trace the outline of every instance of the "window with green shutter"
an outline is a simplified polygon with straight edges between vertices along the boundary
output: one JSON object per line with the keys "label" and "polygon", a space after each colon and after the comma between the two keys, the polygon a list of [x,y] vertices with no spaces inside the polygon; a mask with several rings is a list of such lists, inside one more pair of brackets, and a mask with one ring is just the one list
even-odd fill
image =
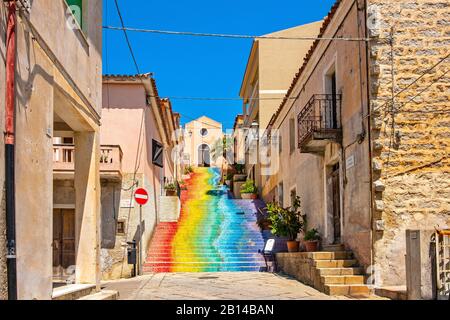
{"label": "window with green shutter", "polygon": [[80,27],[84,26],[82,24],[82,12],[83,12],[82,8],[82,4],[83,0],[66,0],[66,1],[72,12],[76,20],[80,26]]}

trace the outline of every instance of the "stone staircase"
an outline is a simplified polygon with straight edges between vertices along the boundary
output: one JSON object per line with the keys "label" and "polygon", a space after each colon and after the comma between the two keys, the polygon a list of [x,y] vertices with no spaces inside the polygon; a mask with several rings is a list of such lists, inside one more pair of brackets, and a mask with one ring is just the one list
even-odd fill
{"label": "stone staircase", "polygon": [[148,249],[147,257],[143,267],[144,273],[163,272],[208,272],[231,271],[259,271],[265,266],[263,258],[258,252],[264,245],[264,240],[256,222],[256,216],[257,208],[264,205],[262,201],[230,199],[226,186],[218,186],[212,179],[217,176],[215,170],[206,169],[197,169],[196,173],[188,182],[187,190],[183,191],[181,198],[182,205],[179,222],[161,222],[156,228]]}
{"label": "stone staircase", "polygon": [[366,277],[364,274],[364,269],[358,265],[358,261],[354,257],[352,251],[347,251],[343,245],[334,245],[324,246],[323,251],[319,252],[278,253],[277,258],[279,267],[282,271],[315,288],[329,295],[344,296],[366,296],[371,294],[371,290],[366,283]]}
{"label": "stone staircase", "polygon": [[119,296],[119,292],[112,290],[104,290],[96,291],[96,286],[93,284],[70,284],[64,286],[58,287],[53,290],[52,296],[52,300],[117,300]]}

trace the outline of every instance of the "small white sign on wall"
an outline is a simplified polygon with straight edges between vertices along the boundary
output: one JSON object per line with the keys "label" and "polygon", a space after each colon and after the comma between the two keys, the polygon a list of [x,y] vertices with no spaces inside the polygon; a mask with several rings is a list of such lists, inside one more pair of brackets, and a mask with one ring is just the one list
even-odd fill
{"label": "small white sign on wall", "polygon": [[123,208],[133,208],[134,206],[134,201],[131,200],[133,199],[122,199],[120,202],[120,207]]}
{"label": "small white sign on wall", "polygon": [[355,159],[354,155],[352,155],[346,158],[346,168],[347,170],[353,167],[354,167],[355,163]]}

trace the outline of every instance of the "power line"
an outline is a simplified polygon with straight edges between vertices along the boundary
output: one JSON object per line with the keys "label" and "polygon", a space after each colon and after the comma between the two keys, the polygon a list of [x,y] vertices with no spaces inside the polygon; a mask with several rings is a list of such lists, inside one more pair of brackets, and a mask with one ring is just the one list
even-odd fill
{"label": "power line", "polygon": [[420,80],[426,75],[428,74],[440,64],[450,57],[450,53],[449,53],[438,61],[438,62],[426,70],[418,77],[412,82],[405,87],[397,93],[388,101],[380,106],[379,106],[375,108],[370,112],[368,116],[370,116],[373,112],[386,106],[395,98],[399,96],[400,94],[404,92]]}
{"label": "power line", "polygon": [[136,69],[137,70],[137,74],[141,74],[140,70],[139,72],[139,67],[132,48],[130,41],[128,37],[127,31],[125,27],[122,15],[119,7],[118,0],[114,0],[117,11],[125,38],[131,55],[133,61]]}
{"label": "power line", "polygon": [[294,37],[272,36],[243,35],[235,34],[208,33],[203,33],[180,31],[173,31],[163,30],[149,29],[133,28],[127,27],[103,26],[103,29],[121,31],[125,31],[145,33],[159,34],[172,35],[187,36],[206,37],[227,38],[238,39],[261,39],[284,40],[300,40],[304,41],[319,40],[327,40],[350,41],[370,41],[370,38],[362,38],[340,37],[327,37],[305,36]]}
{"label": "power line", "polygon": [[[245,100],[254,101],[259,100],[257,101],[264,100],[282,100],[286,97],[276,97],[268,98],[270,97],[260,98],[247,98],[235,97],[237,98],[229,97],[194,97],[174,96],[167,96],[162,98],[173,100],[183,100],[204,101],[240,101]],[[296,99],[293,97],[287,97],[287,99]],[[148,97],[158,97],[156,96],[148,95],[150,96]]]}
{"label": "power line", "polygon": [[[137,185],[136,177],[138,169],[140,165],[141,154],[143,149],[144,140],[142,136],[143,132],[144,123],[146,108],[142,109],[142,114],[137,147],[136,156],[134,166],[133,178],[132,185],[123,190],[130,191],[130,199],[134,195],[134,190]],[[136,59],[130,42],[128,36],[120,9],[118,2],[118,0],[114,0],[117,13],[119,17],[123,30],[124,35],[132,58],[138,75],[141,75],[140,69]],[[131,204],[128,211],[126,227],[126,237],[128,240],[128,234],[130,222],[131,210]],[[138,77],[143,85],[145,85],[142,77]],[[122,264],[121,273],[122,274],[124,266]],[[126,250],[123,253],[123,257],[125,257]]]}
{"label": "power line", "polygon": [[[398,112],[400,108],[411,102],[415,102],[414,100],[424,92],[443,78],[450,72],[450,68],[449,70],[447,70],[441,75],[427,86],[405,102],[399,104],[401,105],[394,111],[397,112]],[[415,113],[417,112],[415,111],[403,111],[401,112]],[[429,111],[444,111],[442,110],[429,110],[428,113],[432,113]],[[416,113],[422,113],[424,111],[420,110]]]}

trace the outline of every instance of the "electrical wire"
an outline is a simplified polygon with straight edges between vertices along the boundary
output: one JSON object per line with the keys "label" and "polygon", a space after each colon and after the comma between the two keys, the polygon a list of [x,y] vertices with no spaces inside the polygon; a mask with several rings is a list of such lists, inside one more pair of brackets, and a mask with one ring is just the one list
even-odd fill
{"label": "electrical wire", "polygon": [[380,106],[379,106],[375,108],[370,112],[368,116],[370,116],[373,112],[385,107],[386,106],[395,98],[399,96],[400,94],[404,92],[420,80],[426,75],[428,74],[439,65],[443,62],[450,57],[450,53],[447,54],[447,55],[442,58],[436,63],[432,66],[426,70],[418,77],[412,82],[405,87],[397,93],[388,101]]}
{"label": "electrical wire", "polygon": [[[418,103],[415,101],[414,100],[424,92],[426,91],[443,78],[450,72],[450,68],[449,70],[447,70],[441,75],[438,78],[433,81],[426,87],[420,91],[412,97],[406,101],[401,103],[400,102],[400,106],[396,108],[395,112],[397,112],[401,109],[399,108],[402,107],[412,102]],[[416,110],[418,111],[403,111],[401,112],[414,113],[422,113],[425,111],[421,110]],[[432,113],[429,111],[437,111],[441,112],[445,110],[429,110],[428,113]]]}
{"label": "electrical wire", "polygon": [[[145,140],[142,136],[143,132],[143,127],[145,116],[146,111],[145,107],[142,111],[141,123],[139,133],[136,155],[134,166],[133,178],[131,186],[123,190],[130,191],[130,202],[133,196],[135,187],[138,185],[138,181],[136,179],[137,172],[140,166],[141,155],[143,148],[143,144]],[[131,43],[128,37],[127,31],[125,29],[124,21],[119,7],[118,0],[114,0],[117,13],[119,17],[123,30],[124,36],[136,69],[138,77],[143,85],[145,85],[143,81],[142,77],[140,77],[141,73],[135,56],[133,50]],[[128,211],[126,229],[126,238],[128,238],[129,227],[130,223],[129,224],[131,213],[131,204]],[[123,273],[124,266],[122,263],[121,276]],[[124,250],[123,255],[123,260],[126,254],[126,250]]]}
{"label": "electrical wire", "polygon": [[[165,99],[176,100],[183,100],[204,101],[237,101],[248,100],[252,101],[269,100],[282,100],[286,97],[274,97],[256,98],[226,97],[194,97],[172,96],[167,96],[163,98]],[[289,97],[286,99],[296,99],[293,97]],[[148,97],[157,97],[155,96],[151,96],[151,95]]]}
{"label": "electrical wire", "polygon": [[159,34],[170,35],[189,36],[204,37],[227,38],[238,39],[260,39],[283,40],[300,40],[304,41],[319,40],[323,40],[356,41],[370,41],[370,38],[361,38],[339,37],[320,37],[312,36],[294,37],[272,36],[243,35],[235,34],[208,33],[203,33],[180,31],[173,31],[163,30],[149,29],[135,28],[127,27],[103,26],[103,29],[121,31],[125,31],[145,33]]}

